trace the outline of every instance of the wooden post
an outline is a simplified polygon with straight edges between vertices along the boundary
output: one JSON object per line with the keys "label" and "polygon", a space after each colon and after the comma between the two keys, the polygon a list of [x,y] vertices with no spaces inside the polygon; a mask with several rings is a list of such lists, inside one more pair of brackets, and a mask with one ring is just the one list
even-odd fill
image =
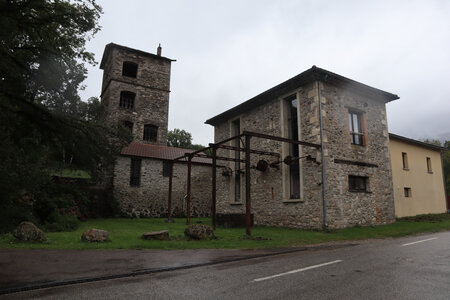
{"label": "wooden post", "polygon": [[192,157],[190,154],[188,157],[188,165],[187,184],[187,219],[186,224],[189,225],[190,225],[190,214],[191,196],[191,173]]}
{"label": "wooden post", "polygon": [[168,204],[168,221],[171,222],[172,216],[172,188],[173,172],[173,168],[174,162],[172,161],[170,162],[169,181],[169,185]]}
{"label": "wooden post", "polygon": [[246,233],[249,237],[251,234],[251,197],[250,176],[250,142],[251,136],[249,135],[245,135],[245,177],[246,181],[245,179],[246,185],[245,183],[246,197]]}
{"label": "wooden post", "polygon": [[216,168],[216,152],[217,148],[213,145],[212,152],[212,198],[212,202],[211,213],[213,229],[215,230],[216,228]]}

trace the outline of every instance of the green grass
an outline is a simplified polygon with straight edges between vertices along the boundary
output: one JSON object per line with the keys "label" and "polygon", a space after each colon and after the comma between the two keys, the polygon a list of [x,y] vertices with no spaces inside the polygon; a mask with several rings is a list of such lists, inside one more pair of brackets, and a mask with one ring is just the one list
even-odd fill
{"label": "green grass", "polygon": [[[245,228],[235,228],[229,229],[219,228],[214,232],[218,239],[202,241],[191,241],[184,238],[185,219],[176,219],[174,223],[166,223],[164,219],[95,219],[83,222],[77,230],[72,232],[50,232],[46,233],[48,241],[44,244],[17,242],[11,234],[0,235],[0,248],[41,249],[187,249],[210,248],[271,248],[300,246],[328,242],[380,238],[397,237],[426,232],[434,232],[450,230],[450,215],[442,214],[440,215],[428,215],[399,219],[396,223],[387,225],[367,227],[355,227],[343,229],[326,231],[313,231],[273,227],[256,226],[252,228],[252,239],[245,238]],[[102,243],[84,243],[80,239],[82,232],[90,228],[103,229],[109,231],[109,241]],[[168,229],[172,240],[166,241],[152,241],[142,240],[141,236],[144,232],[161,230]],[[204,219],[193,218],[191,224],[200,223],[210,225],[210,219]]]}

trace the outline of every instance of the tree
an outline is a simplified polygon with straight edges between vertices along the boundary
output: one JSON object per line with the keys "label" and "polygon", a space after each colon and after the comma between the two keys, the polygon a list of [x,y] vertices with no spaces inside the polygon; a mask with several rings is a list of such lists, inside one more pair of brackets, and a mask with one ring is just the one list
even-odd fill
{"label": "tree", "polygon": [[187,131],[175,128],[174,130],[170,130],[168,133],[168,141],[167,145],[173,147],[184,148],[188,148],[193,145],[192,144],[192,135],[189,133]]}
{"label": "tree", "polygon": [[16,215],[11,213],[16,207],[32,207],[41,201],[47,199],[53,183],[50,178],[53,169],[68,167],[88,169],[95,180],[101,178],[105,166],[111,166],[115,156],[126,142],[118,134],[116,128],[108,128],[99,122],[103,108],[98,99],[91,98],[87,103],[80,100],[78,91],[87,73],[84,63],[95,64],[94,55],[85,49],[85,44],[99,29],[98,20],[102,11],[94,0],[61,0],[57,1],[45,0],[0,0],[0,36],[2,45],[0,50],[0,138],[2,142],[0,153],[0,209],[1,231],[15,223],[29,217],[29,210],[18,211]]}

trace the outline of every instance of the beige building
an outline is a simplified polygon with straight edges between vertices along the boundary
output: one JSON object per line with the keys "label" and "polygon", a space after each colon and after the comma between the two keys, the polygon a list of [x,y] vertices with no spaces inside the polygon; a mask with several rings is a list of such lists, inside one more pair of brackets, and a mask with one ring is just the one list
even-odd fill
{"label": "beige building", "polygon": [[392,170],[394,194],[395,210],[396,217],[412,216],[421,214],[440,213],[445,213],[447,209],[444,186],[441,155],[441,147],[414,140],[393,134],[389,134],[390,142],[390,151]]}

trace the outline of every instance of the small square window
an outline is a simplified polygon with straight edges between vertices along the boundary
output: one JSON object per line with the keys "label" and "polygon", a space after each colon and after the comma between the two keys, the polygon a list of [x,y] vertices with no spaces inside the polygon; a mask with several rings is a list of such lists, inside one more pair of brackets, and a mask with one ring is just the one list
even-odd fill
{"label": "small square window", "polygon": [[128,62],[123,62],[123,64],[122,75],[124,76],[136,78],[137,76],[137,70],[138,66],[136,63],[130,62],[126,61]]}
{"label": "small square window", "polygon": [[362,176],[357,176],[349,175],[348,179],[349,185],[349,191],[356,192],[368,192],[368,177]]}
{"label": "small square window", "polygon": [[158,127],[154,125],[144,125],[144,135],[143,139],[146,141],[155,142],[157,141],[157,137]]}
{"label": "small square window", "polygon": [[133,108],[134,106],[134,102],[136,94],[128,91],[121,91],[120,96],[120,101],[119,106],[125,108]]}
{"label": "small square window", "polygon": [[412,197],[412,195],[411,188],[407,187],[405,187],[404,190],[404,196],[407,197]]}
{"label": "small square window", "polygon": [[427,169],[428,173],[432,173],[432,169],[431,158],[427,157],[426,159],[427,163]]}

